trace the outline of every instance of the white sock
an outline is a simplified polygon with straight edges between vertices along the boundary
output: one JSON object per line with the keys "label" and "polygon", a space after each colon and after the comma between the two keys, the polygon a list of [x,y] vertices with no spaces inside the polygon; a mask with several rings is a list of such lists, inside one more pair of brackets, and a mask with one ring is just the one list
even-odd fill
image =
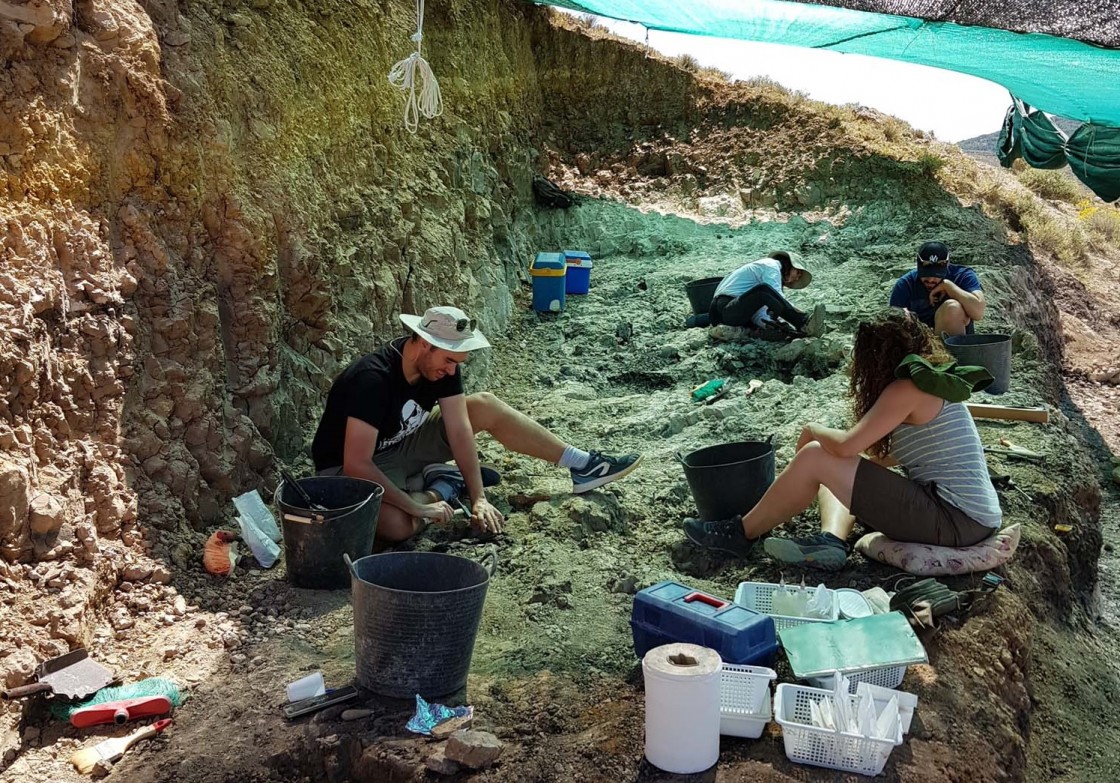
{"label": "white sock", "polygon": [[577,449],[573,446],[567,445],[559,461],[559,466],[571,469],[581,469],[587,466],[591,456],[588,452]]}

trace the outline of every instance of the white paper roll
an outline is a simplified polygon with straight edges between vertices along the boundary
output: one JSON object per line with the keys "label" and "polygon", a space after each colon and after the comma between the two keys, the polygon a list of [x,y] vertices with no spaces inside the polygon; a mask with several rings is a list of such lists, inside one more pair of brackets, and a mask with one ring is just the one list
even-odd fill
{"label": "white paper roll", "polygon": [[650,763],[664,771],[676,774],[692,774],[708,769],[718,761],[719,751],[721,659],[717,651],[691,644],[674,643],[651,649],[643,659],[646,706],[645,729],[645,754]]}

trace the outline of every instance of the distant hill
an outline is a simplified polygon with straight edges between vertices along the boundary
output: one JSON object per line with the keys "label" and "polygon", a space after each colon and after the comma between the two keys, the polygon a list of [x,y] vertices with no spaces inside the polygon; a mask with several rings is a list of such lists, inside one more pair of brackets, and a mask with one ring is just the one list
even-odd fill
{"label": "distant hill", "polygon": [[[958,142],[957,145],[962,151],[980,161],[998,167],[999,163],[996,153],[999,136],[999,130],[991,133],[981,135]],[[1082,123],[1078,121],[1056,116],[1052,116],[1055,125],[1068,135],[1072,134]]]}

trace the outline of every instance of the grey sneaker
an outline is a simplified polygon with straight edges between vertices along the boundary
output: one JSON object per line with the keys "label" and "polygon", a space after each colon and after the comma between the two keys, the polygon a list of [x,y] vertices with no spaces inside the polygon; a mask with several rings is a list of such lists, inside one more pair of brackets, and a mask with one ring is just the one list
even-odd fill
{"label": "grey sneaker", "polygon": [[801,330],[808,336],[818,338],[824,334],[825,305],[823,303],[816,305],[803,326]]}
{"label": "grey sneaker", "polygon": [[811,536],[800,538],[767,537],[763,544],[764,550],[771,558],[784,563],[834,571],[843,568],[846,562],[849,549],[847,543],[830,533],[822,532]]}
{"label": "grey sneaker", "polygon": [[683,526],[686,537],[697,546],[743,558],[747,557],[753,545],[753,541],[747,538],[743,530],[741,516],[736,516],[729,519],[714,521],[705,521],[693,518],[686,518]]}

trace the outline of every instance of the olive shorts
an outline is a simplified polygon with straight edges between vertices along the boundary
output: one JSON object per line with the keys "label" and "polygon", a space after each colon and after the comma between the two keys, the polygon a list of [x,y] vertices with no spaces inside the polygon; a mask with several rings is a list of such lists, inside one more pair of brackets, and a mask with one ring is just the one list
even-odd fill
{"label": "olive shorts", "polygon": [[937,492],[935,483],[923,483],[912,480],[863,457],[857,469],[852,492],[851,512],[861,524],[894,540],[953,547],[971,546],[991,536],[996,530],[979,523],[941,497]]}
{"label": "olive shorts", "polygon": [[[448,462],[453,456],[439,410],[438,405],[417,430],[387,449],[377,451],[373,458],[374,464],[385,473],[389,480],[400,489],[407,489],[406,484],[408,478],[420,473],[424,467],[432,464]],[[343,471],[341,466],[320,471],[318,475],[340,475]]]}

